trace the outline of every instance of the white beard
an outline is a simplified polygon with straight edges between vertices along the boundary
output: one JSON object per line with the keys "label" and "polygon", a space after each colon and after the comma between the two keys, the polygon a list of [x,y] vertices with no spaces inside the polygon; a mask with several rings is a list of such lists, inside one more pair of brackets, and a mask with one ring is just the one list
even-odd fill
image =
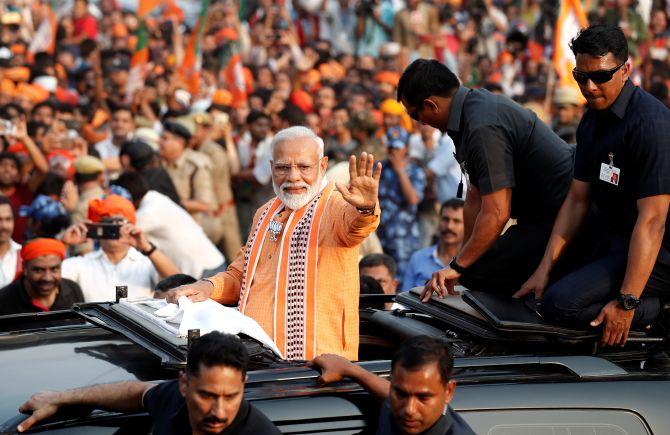
{"label": "white beard", "polygon": [[[281,200],[285,207],[291,210],[298,210],[306,205],[319,193],[323,177],[320,173],[318,178],[313,185],[309,185],[303,182],[295,183],[291,183],[287,182],[283,183],[279,187],[273,182],[273,189],[278,198]],[[293,194],[285,193],[283,189],[290,188],[297,188],[307,188],[306,192],[302,194]]]}

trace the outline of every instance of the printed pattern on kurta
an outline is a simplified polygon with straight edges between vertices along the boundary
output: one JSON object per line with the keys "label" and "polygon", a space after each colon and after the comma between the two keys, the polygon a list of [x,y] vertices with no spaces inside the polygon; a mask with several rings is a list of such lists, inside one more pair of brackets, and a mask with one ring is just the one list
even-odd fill
{"label": "printed pattern on kurta", "polygon": [[[344,200],[339,192],[334,191],[324,209],[318,234],[311,232],[312,237],[318,240],[318,254],[315,258],[317,274],[314,278],[316,285],[315,307],[314,350],[308,354],[334,353],[355,361],[358,349],[358,301],[359,297],[358,258],[358,246],[378,225],[380,212],[378,205],[373,215],[363,216]],[[248,249],[242,248],[228,270],[210,278],[215,286],[211,298],[222,303],[243,305],[245,314],[255,319],[271,337],[275,337],[275,315],[277,274],[280,260],[285,264],[292,263],[290,256],[280,256],[280,242],[270,241],[263,231],[263,222],[275,200],[271,200],[257,211],[247,246],[255,240],[259,250],[257,264],[252,264],[245,253]],[[289,211],[278,209],[273,212],[274,220],[283,224],[283,233],[291,225]],[[254,269],[253,279],[248,285],[245,279],[251,276],[250,269]],[[250,288],[249,292],[242,291],[242,282]],[[308,358],[306,354],[294,358]],[[303,324],[304,331],[310,330]]]}

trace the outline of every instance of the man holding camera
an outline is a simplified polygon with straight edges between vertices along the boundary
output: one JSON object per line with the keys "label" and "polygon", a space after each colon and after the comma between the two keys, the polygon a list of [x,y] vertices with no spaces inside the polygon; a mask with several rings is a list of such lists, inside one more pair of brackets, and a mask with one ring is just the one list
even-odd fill
{"label": "man holding camera", "polygon": [[84,297],[87,302],[109,301],[115,298],[115,287],[120,284],[128,285],[128,297],[153,297],[153,286],[159,281],[159,275],[163,278],[180,272],[168,257],[157,249],[155,245],[147,240],[141,230],[135,227],[136,219],[134,206],[131,202],[118,195],[110,195],[103,199],[94,199],[89,202],[88,219],[98,226],[82,224],[74,225],[67,229],[62,238],[65,243],[72,245],[83,243],[87,238],[99,238],[100,248],[84,256],[69,258],[63,262],[62,270],[63,276],[77,282],[84,290]]}

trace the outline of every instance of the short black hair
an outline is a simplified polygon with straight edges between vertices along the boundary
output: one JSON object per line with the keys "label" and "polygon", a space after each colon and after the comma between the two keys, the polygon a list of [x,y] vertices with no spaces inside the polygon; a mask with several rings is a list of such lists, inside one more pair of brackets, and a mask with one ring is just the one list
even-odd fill
{"label": "short black hair", "polygon": [[155,286],[154,290],[164,292],[183,285],[191,284],[197,281],[195,278],[188,274],[178,273],[169,276],[158,282]]}
{"label": "short black hair", "polygon": [[246,119],[246,123],[247,125],[251,124],[260,119],[264,118],[268,120],[268,121],[272,121],[271,120],[270,116],[263,112],[255,110],[252,110],[249,114]]}
{"label": "short black hair", "polygon": [[2,152],[0,152],[0,161],[5,160],[11,160],[15,165],[18,171],[22,168],[22,163],[19,157],[14,153],[6,151]]}
{"label": "short black hair", "polygon": [[[364,275],[359,277],[360,285],[360,295],[380,294],[384,294],[383,289],[377,280],[369,276]],[[384,302],[359,302],[359,309],[369,308],[383,310],[385,306]]]}
{"label": "short black hair", "polygon": [[446,201],[441,205],[439,214],[441,215],[445,208],[459,209],[464,207],[464,200],[457,198],[451,198]]}
{"label": "short black hair", "polygon": [[131,106],[122,104],[114,104],[116,105],[112,105],[111,112],[113,114],[120,111],[125,111],[130,113],[132,118],[134,115],[134,113]]}
{"label": "short black hair", "polygon": [[389,272],[392,277],[395,277],[397,272],[397,265],[395,260],[391,256],[384,254],[375,253],[373,254],[369,254],[362,258],[359,263],[359,270],[361,269],[380,266],[385,266]]}
{"label": "short black hair", "polygon": [[0,206],[3,205],[9,205],[11,208],[12,206],[12,205],[10,201],[6,196],[2,195],[0,195]]}
{"label": "short black hair", "polygon": [[140,139],[135,138],[122,142],[120,150],[120,156],[126,155],[130,160],[130,164],[136,171],[142,171],[151,164],[156,153],[147,143]]}
{"label": "short black hair", "polygon": [[145,178],[141,173],[132,171],[125,171],[116,180],[112,181],[112,185],[117,185],[122,187],[129,191],[133,202],[137,208],[140,203],[149,190],[148,184]]}
{"label": "short black hair", "polygon": [[583,54],[599,57],[612,53],[615,59],[620,63],[627,61],[629,54],[628,47],[628,43],[623,32],[620,27],[601,24],[596,24],[580,31],[576,37],[571,40],[570,47],[574,55]]}
{"label": "short black hair", "polygon": [[50,170],[45,175],[42,182],[37,189],[36,194],[41,194],[57,198],[61,195],[64,185],[66,181],[65,177],[57,173]]}
{"label": "short black hair", "polygon": [[187,356],[187,364],[186,371],[190,374],[198,376],[201,364],[206,367],[221,366],[231,367],[240,371],[244,380],[248,368],[249,356],[246,347],[238,337],[230,334],[225,334],[217,331],[213,331],[200,337],[194,341],[189,350]]}
{"label": "short black hair", "polygon": [[401,102],[402,98],[412,106],[417,107],[427,98],[431,96],[449,97],[453,95],[460,85],[458,78],[448,67],[436,60],[421,59],[417,59],[408,66],[403,73],[399,81],[397,91],[397,100]]}
{"label": "short black hair", "polygon": [[290,103],[288,103],[285,108],[280,111],[278,115],[281,120],[285,121],[291,126],[304,126],[306,123],[306,119],[304,111],[298,107]]}
{"label": "short black hair", "polygon": [[[28,135],[32,138],[35,138],[41,130],[45,130],[44,134],[49,129],[48,125],[34,120],[30,120],[27,124],[27,131]],[[48,106],[46,107],[50,107],[52,106]]]}
{"label": "short black hair", "polygon": [[442,384],[445,385],[450,381],[453,367],[453,357],[446,343],[442,340],[424,335],[417,335],[409,338],[402,342],[392,359],[391,370],[398,366],[412,371],[432,363],[436,363],[440,374]]}
{"label": "short black hair", "polygon": [[31,111],[31,114],[35,114],[37,110],[38,110],[42,107],[47,107],[51,109],[54,114],[56,111],[56,109],[53,103],[53,102],[48,99],[46,100],[38,103],[34,105]]}

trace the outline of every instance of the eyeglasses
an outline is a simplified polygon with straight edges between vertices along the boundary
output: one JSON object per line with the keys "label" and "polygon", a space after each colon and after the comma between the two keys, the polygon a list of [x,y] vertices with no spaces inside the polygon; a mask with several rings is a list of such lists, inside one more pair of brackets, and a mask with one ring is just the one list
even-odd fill
{"label": "eyeglasses", "polygon": [[307,176],[312,174],[316,166],[317,165],[299,164],[290,164],[278,163],[273,166],[274,171],[279,175],[286,175],[291,172],[292,167],[296,167],[301,174]]}
{"label": "eyeglasses", "polygon": [[575,68],[572,72],[574,78],[578,83],[583,85],[587,83],[589,79],[595,84],[600,84],[605,83],[611,80],[613,76],[626,62],[625,61],[614,68],[607,70],[601,70],[589,72],[580,71]]}
{"label": "eyeglasses", "polygon": [[420,122],[419,117],[423,107],[423,105],[420,105],[414,110],[410,112],[407,112],[410,118],[418,122]]}

